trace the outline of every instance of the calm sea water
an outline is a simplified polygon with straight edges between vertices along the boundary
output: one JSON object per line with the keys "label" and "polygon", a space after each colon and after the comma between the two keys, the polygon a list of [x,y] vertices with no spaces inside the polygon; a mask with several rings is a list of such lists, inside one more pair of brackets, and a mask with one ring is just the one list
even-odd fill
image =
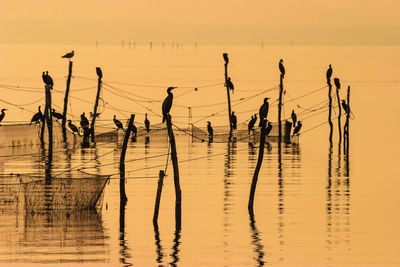
{"label": "calm sea water", "polygon": [[[9,108],[3,124],[29,120],[39,104],[43,104],[41,72],[47,69],[55,80],[54,105],[61,107],[68,63],[59,57],[73,48],[75,53],[69,112],[70,118],[91,111],[96,91],[96,66],[100,66],[104,74],[104,88],[100,106],[102,131],[112,130],[112,118],[114,114],[122,120],[135,113],[138,127],[148,112],[152,124],[160,123],[160,106],[167,86],[178,86],[172,114],[174,121],[183,128],[191,121],[203,128],[209,119],[214,125],[226,125],[226,103],[226,92],[223,86],[223,65],[222,52],[228,52],[230,57],[229,73],[236,87],[232,99],[239,122],[244,122],[257,111],[265,96],[270,96],[272,104],[279,95],[274,89],[279,81],[277,62],[283,57],[287,72],[285,78],[285,118],[295,109],[304,123],[299,145],[284,145],[280,153],[275,143],[266,151],[256,191],[254,217],[248,216],[247,205],[251,181],[259,151],[247,142],[211,143],[192,142],[186,134],[176,131],[182,193],[182,227],[176,229],[174,211],[175,199],[172,166],[168,166],[162,196],[158,229],[153,229],[152,218],[159,170],[165,168],[169,142],[165,137],[151,138],[148,144],[141,142],[129,144],[126,159],[127,181],[126,186],[128,201],[124,209],[120,209],[119,180],[113,178],[105,189],[103,208],[100,213],[88,212],[73,214],[26,214],[0,209],[0,261],[2,266],[76,264],[91,266],[202,266],[359,266],[400,266],[400,245],[399,181],[398,176],[399,149],[398,98],[400,66],[398,60],[400,53],[398,47],[264,47],[199,47],[185,46],[179,50],[154,46],[123,50],[118,46],[82,47],[67,46],[0,46],[0,99],[19,105],[26,105],[23,110],[2,102],[0,107]],[[351,105],[354,119],[350,121],[350,149],[348,157],[338,153],[336,120],[333,150],[329,151],[328,124],[312,129],[327,119],[327,111],[308,112],[316,105],[327,99],[327,88],[322,89],[308,96],[302,96],[324,86],[327,64],[333,64],[334,76],[341,78],[342,86],[340,97],[345,98],[347,85],[351,85]],[[117,178],[120,142],[98,143],[95,147],[82,149],[79,145],[56,146],[53,158],[52,173],[74,168],[83,163],[85,171],[96,174],[112,174]],[[0,173],[19,173],[44,172],[45,162],[39,147],[1,148]],[[271,105],[270,120],[277,117],[276,105]],[[188,117],[190,106],[192,117]]]}

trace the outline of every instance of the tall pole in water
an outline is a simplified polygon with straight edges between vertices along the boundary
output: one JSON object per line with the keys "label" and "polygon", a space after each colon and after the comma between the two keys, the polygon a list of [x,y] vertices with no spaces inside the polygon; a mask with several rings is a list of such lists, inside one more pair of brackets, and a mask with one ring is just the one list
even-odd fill
{"label": "tall pole in water", "polygon": [[65,142],[66,140],[66,121],[67,113],[68,99],[70,87],[71,78],[72,74],[72,69],[73,63],[70,59],[69,63],[68,76],[66,84],[66,88],[64,100],[63,114],[62,123],[62,128],[64,139]]}
{"label": "tall pole in water", "polygon": [[329,90],[328,89],[329,107],[328,118],[328,122],[330,126],[330,130],[329,139],[330,144],[332,144],[333,129],[332,116],[332,86],[330,76],[328,79],[327,77],[327,82]]}
{"label": "tall pole in water", "polygon": [[135,114],[131,114],[125,134],[123,143],[121,151],[120,162],[120,196],[121,202],[127,202],[127,199],[125,191],[125,158],[127,146],[132,128],[133,122],[134,122]]}
{"label": "tall pole in water", "polygon": [[93,115],[90,128],[92,142],[96,141],[95,140],[95,135],[94,128],[95,122],[97,115],[97,110],[101,87],[103,74],[102,75],[102,71],[100,67],[96,67],[96,72],[98,76],[98,86],[96,98],[95,102]]}
{"label": "tall pole in water", "polygon": [[278,113],[278,125],[279,143],[281,143],[282,135],[282,125],[281,120],[282,108],[282,104],[283,86],[283,76],[284,76],[281,72],[280,79],[280,83],[279,88],[280,88],[279,92],[279,96]]}
{"label": "tall pole in water", "polygon": [[342,139],[341,126],[341,105],[340,101],[339,92],[340,87],[341,87],[339,78],[334,78],[334,82],[336,87],[336,91],[338,107],[338,123],[339,141],[339,155],[340,153],[341,143]]}
{"label": "tall pole in water", "polygon": [[230,92],[228,85],[228,75],[227,71],[229,60],[228,55],[227,53],[223,53],[223,57],[225,62],[224,66],[225,72],[225,85],[227,92],[228,105],[228,109],[229,115],[228,113],[229,118],[230,130],[230,137],[232,133],[232,126],[231,109]]}
{"label": "tall pole in water", "polygon": [[344,128],[343,137],[344,135],[344,152],[348,157],[349,145],[349,128],[350,110],[351,112],[350,105],[350,86],[348,86],[347,93],[347,110],[345,110],[346,114],[346,120]]}
{"label": "tall pole in water", "polygon": [[45,86],[46,90],[46,103],[45,112],[46,116],[45,117],[47,125],[48,131],[48,141],[49,151],[51,151],[52,150],[53,136],[52,114],[51,109],[51,95],[50,86],[48,85]]}

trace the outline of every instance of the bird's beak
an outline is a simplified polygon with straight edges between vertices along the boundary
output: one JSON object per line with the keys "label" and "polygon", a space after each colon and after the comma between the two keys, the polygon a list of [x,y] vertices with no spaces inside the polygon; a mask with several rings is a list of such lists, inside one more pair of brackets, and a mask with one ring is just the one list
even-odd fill
{"label": "bird's beak", "polygon": [[171,87],[171,90],[178,88],[176,87]]}

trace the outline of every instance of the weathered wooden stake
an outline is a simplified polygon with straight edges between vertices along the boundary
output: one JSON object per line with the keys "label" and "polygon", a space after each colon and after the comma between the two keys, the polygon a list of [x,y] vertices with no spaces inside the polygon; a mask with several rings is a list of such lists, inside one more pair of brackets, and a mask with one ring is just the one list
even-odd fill
{"label": "weathered wooden stake", "polygon": [[330,126],[329,142],[332,144],[333,129],[332,116],[332,86],[330,78],[329,80],[328,78],[327,82],[329,90],[328,89],[329,106],[328,118],[328,122]]}
{"label": "weathered wooden stake", "polygon": [[174,176],[174,180],[176,199],[175,211],[176,223],[180,225],[181,223],[181,197],[182,199],[181,192],[179,176],[179,171],[177,155],[175,140],[172,127],[171,116],[168,114],[166,119],[167,125],[168,134],[170,142],[171,148],[171,157],[173,165]]}
{"label": "weathered wooden stake", "polygon": [[49,150],[53,149],[52,148],[53,140],[53,131],[52,116],[51,107],[52,109],[51,100],[51,93],[50,88],[47,84],[46,87],[46,104],[47,116],[45,117],[47,121],[48,135],[48,140]]}
{"label": "weathered wooden stake", "polygon": [[159,178],[158,183],[157,192],[155,204],[153,219],[153,224],[155,224],[156,225],[158,221],[159,207],[160,204],[162,191],[163,183],[164,178],[165,174],[163,170],[160,170],[159,174]]}
{"label": "weathered wooden stake", "polygon": [[72,70],[73,62],[71,61],[69,61],[68,78],[67,78],[65,95],[64,100],[63,114],[62,125],[62,129],[63,133],[64,141],[66,141],[66,123],[67,113],[68,101],[70,86],[71,78],[72,74]]}
{"label": "weathered wooden stake", "polygon": [[232,126],[231,109],[230,92],[230,90],[228,86],[228,72],[227,70],[229,61],[228,54],[224,52],[223,57],[225,61],[224,67],[225,71],[225,86],[227,90],[228,108],[228,112],[230,128],[230,136],[232,133]]}
{"label": "weathered wooden stake", "polygon": [[120,159],[120,197],[123,201],[127,202],[127,199],[125,191],[125,158],[127,146],[129,140],[129,136],[131,132],[133,123],[134,122],[135,114],[131,114],[131,116],[129,120],[128,126],[126,130],[122,147]]}
{"label": "weathered wooden stake", "polygon": [[249,214],[253,214],[253,208],[254,198],[257,182],[260,169],[262,164],[264,153],[266,130],[265,125],[266,127],[266,122],[265,119],[262,123],[260,134],[260,137],[259,152],[257,164],[255,169],[252,181],[252,183],[249,197],[248,208]]}
{"label": "weathered wooden stake", "polygon": [[341,106],[339,94],[339,88],[336,88],[336,92],[338,105],[338,124],[339,140],[339,155],[340,153],[341,143],[342,139],[341,126]]}
{"label": "weathered wooden stake", "polygon": [[102,81],[102,76],[103,78],[102,72],[100,67],[96,67],[96,71],[98,76],[98,87],[97,91],[96,98],[95,102],[93,115],[90,127],[91,133],[91,141],[94,142],[95,140],[95,134],[94,130],[95,122],[97,115],[97,110],[100,94],[101,87]]}
{"label": "weathered wooden stake", "polygon": [[345,122],[343,135],[344,137],[344,152],[347,156],[348,155],[349,145],[349,128],[350,110],[351,112],[350,105],[350,86],[348,86],[347,95],[347,102],[348,110],[344,112],[347,112],[346,117],[346,122]]}
{"label": "weathered wooden stake", "polygon": [[282,139],[282,124],[281,120],[282,110],[282,105],[283,87],[283,74],[281,74],[280,77],[280,83],[279,88],[280,88],[279,92],[279,96],[278,113],[278,123],[279,139],[279,143],[281,143]]}

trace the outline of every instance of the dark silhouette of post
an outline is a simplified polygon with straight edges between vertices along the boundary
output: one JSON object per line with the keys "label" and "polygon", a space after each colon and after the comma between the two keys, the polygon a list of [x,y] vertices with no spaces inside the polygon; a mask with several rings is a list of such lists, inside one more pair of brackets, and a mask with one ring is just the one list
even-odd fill
{"label": "dark silhouette of post", "polygon": [[282,137],[282,124],[281,120],[282,110],[282,105],[283,87],[283,80],[284,74],[281,73],[280,77],[279,94],[278,114],[278,128],[279,143],[281,143]]}
{"label": "dark silhouette of post", "polygon": [[227,53],[223,53],[223,57],[225,62],[224,64],[225,74],[225,86],[227,91],[228,107],[228,113],[230,129],[230,136],[232,133],[232,126],[231,109],[230,92],[230,90],[228,86],[228,70],[227,72],[229,60],[228,55]]}
{"label": "dark silhouette of post", "polygon": [[71,61],[69,61],[68,78],[67,78],[65,95],[64,100],[63,114],[62,123],[62,128],[64,141],[66,141],[66,125],[67,111],[68,101],[70,86],[71,78],[72,74],[72,70],[73,62]]}
{"label": "dark silhouette of post", "polygon": [[253,214],[253,209],[254,197],[260,169],[262,164],[264,153],[265,140],[266,132],[266,120],[263,120],[261,126],[260,137],[259,152],[257,164],[255,169],[252,181],[250,193],[249,197],[248,208],[249,214]]}
{"label": "dark silhouette of post", "polygon": [[159,174],[159,178],[158,183],[157,192],[155,204],[153,219],[153,224],[155,224],[156,225],[158,221],[159,207],[160,204],[162,191],[163,183],[164,178],[165,174],[163,170],[160,170]]}
{"label": "dark silhouette of post", "polygon": [[102,81],[102,77],[103,77],[101,68],[100,67],[96,67],[96,72],[98,76],[98,87],[97,91],[96,98],[95,102],[93,115],[90,127],[91,135],[91,139],[93,143],[95,140],[95,134],[94,130],[95,122],[97,115],[97,111],[100,94],[101,87]]}
{"label": "dark silhouette of post", "polygon": [[337,78],[334,79],[334,80],[336,88],[337,101],[338,105],[338,124],[339,142],[339,155],[340,153],[341,143],[342,139],[341,126],[341,104],[339,94],[340,84],[340,80]]}
{"label": "dark silhouette of post", "polygon": [[327,80],[328,88],[329,88],[328,92],[329,104],[328,121],[328,122],[330,126],[329,142],[332,143],[333,130],[332,115],[332,86],[330,78],[328,79]]}
{"label": "dark silhouette of post", "polygon": [[169,137],[171,149],[171,158],[173,165],[174,178],[174,182],[176,198],[175,213],[176,221],[180,226],[181,220],[181,197],[182,199],[181,192],[179,176],[179,172],[177,155],[175,139],[172,128],[171,116],[168,113],[166,118],[167,124],[168,135]]}
{"label": "dark silhouette of post", "polygon": [[50,86],[46,85],[46,105],[45,112],[47,112],[47,116],[45,116],[48,130],[48,141],[49,151],[52,150],[53,138],[53,126],[52,121],[51,102],[51,95]]}
{"label": "dark silhouette of post", "polygon": [[131,114],[131,116],[129,120],[127,129],[126,129],[123,143],[121,151],[120,162],[120,197],[123,201],[127,202],[127,199],[125,191],[125,158],[127,146],[129,139],[130,134],[132,130],[132,126],[134,121],[135,115],[136,114]]}
{"label": "dark silhouette of post", "polygon": [[350,105],[350,86],[348,86],[347,91],[347,111],[345,109],[346,115],[346,120],[344,128],[343,137],[344,135],[344,152],[347,156],[348,155],[349,145],[349,128],[350,110],[351,112]]}

